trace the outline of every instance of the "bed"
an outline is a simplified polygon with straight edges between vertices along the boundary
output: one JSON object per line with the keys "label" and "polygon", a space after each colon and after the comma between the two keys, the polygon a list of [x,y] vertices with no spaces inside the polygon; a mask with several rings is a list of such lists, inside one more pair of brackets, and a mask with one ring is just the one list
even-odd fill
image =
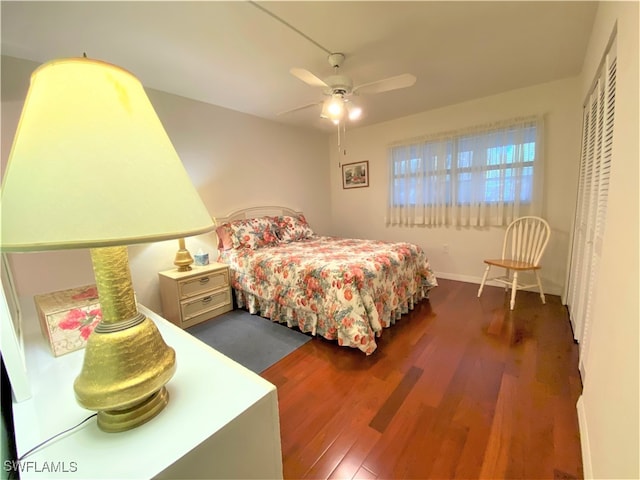
{"label": "bed", "polygon": [[338,345],[356,348],[369,355],[377,349],[376,339],[419,302],[428,297],[429,291],[438,284],[422,247],[408,243],[342,238],[317,235],[306,220],[302,212],[282,207],[261,207],[241,210],[225,217],[216,217],[219,259],[230,266],[230,281],[238,307],[310,334],[337,341]]}

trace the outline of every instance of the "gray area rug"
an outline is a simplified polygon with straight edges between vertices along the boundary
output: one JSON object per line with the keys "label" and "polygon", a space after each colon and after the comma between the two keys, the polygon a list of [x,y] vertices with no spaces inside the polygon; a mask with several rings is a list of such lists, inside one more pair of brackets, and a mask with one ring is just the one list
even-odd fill
{"label": "gray area rug", "polygon": [[260,373],[311,339],[311,337],[300,332],[257,315],[251,315],[246,311],[237,309],[185,330],[210,346],[256,373]]}

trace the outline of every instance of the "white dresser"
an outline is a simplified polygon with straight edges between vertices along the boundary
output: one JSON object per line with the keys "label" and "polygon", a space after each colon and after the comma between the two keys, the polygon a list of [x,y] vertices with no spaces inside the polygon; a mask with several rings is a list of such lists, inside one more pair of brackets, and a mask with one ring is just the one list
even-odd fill
{"label": "white dresser", "polygon": [[[74,431],[64,435],[24,459],[21,466],[20,478],[136,479],[149,478],[244,478],[282,478],[282,463],[276,388],[264,379],[206,345],[141,305],[139,310],[155,322],[167,344],[176,350],[177,371],[166,386],[170,396],[169,404],[159,415],[140,427],[122,433],[105,433],[98,428],[94,417]],[[78,423],[93,413],[80,407],[74,399],[73,382],[80,370],[84,349],[54,358],[39,328],[32,300],[23,304],[23,329],[25,333],[25,353],[32,398],[13,405],[18,456],[44,440]]]}

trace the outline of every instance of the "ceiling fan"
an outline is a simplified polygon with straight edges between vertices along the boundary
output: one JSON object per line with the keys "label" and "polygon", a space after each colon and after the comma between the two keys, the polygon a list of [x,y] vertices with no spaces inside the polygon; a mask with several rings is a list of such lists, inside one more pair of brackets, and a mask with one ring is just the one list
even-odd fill
{"label": "ceiling fan", "polygon": [[330,53],[328,57],[328,61],[335,73],[324,80],[307,70],[302,68],[291,68],[289,73],[311,86],[323,88],[323,93],[328,99],[308,104],[280,113],[282,115],[322,104],[321,117],[330,119],[335,124],[339,124],[347,118],[354,120],[360,117],[362,110],[354,103],[350,97],[362,94],[375,94],[412,86],[416,81],[416,76],[407,73],[358,85],[354,87],[351,78],[338,72],[345,58],[344,53]]}

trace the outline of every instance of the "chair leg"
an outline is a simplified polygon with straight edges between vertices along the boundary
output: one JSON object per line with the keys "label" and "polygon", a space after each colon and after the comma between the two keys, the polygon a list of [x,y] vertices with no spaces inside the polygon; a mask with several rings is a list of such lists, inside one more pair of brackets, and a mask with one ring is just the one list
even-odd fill
{"label": "chair leg", "polygon": [[487,265],[479,288],[477,296],[478,298],[481,296],[483,289],[485,283],[489,273],[491,266],[492,265]]}
{"label": "chair leg", "polygon": [[[506,268],[505,271],[505,280],[508,280],[510,277],[510,269]],[[505,293],[508,289],[508,286],[505,282]]]}
{"label": "chair leg", "polygon": [[542,286],[540,277],[538,271],[539,270],[534,270],[537,281],[538,286],[541,300],[544,305],[546,302],[545,297]]}
{"label": "chair leg", "polygon": [[515,300],[517,288],[517,282],[518,272],[514,270],[513,278],[510,304],[510,309],[513,310],[515,305]]}

